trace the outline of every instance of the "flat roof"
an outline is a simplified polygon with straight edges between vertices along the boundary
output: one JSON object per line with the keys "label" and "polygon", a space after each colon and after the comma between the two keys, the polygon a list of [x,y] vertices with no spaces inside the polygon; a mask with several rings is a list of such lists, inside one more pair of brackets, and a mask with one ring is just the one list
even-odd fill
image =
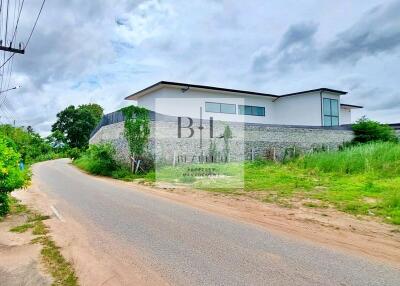
{"label": "flat roof", "polygon": [[292,93],[280,95],[265,93],[243,90],[224,88],[212,86],[192,84],[176,82],[166,81],[160,81],[150,86],[132,94],[126,97],[127,100],[131,99],[135,99],[145,95],[151,92],[159,89],[164,86],[176,87],[180,88],[184,90],[192,88],[200,90],[211,90],[223,92],[228,93],[236,93],[252,95],[263,96],[277,98],[302,94],[307,93],[322,91],[335,93],[343,95],[348,92],[333,89],[325,88],[321,88]]}

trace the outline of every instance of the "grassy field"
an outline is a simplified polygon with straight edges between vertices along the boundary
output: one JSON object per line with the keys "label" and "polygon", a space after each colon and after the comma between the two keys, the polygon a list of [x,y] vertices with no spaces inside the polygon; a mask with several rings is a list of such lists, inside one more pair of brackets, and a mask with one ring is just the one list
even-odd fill
{"label": "grassy field", "polygon": [[[145,175],[134,175],[125,169],[119,169],[108,174],[115,178],[129,181],[140,178],[153,182],[167,182],[175,184],[181,184],[208,191],[230,193],[244,195],[248,194],[267,202],[271,202],[290,207],[293,202],[303,201],[303,206],[322,208],[331,206],[348,213],[380,217],[387,222],[400,225],[400,144],[392,143],[371,143],[336,151],[315,153],[284,163],[279,163],[264,161],[222,164],[203,164],[156,168],[156,170]],[[89,160],[82,159],[75,164],[88,171]]]}
{"label": "grassy field", "polygon": [[157,170],[155,180],[179,183],[186,183],[196,188],[216,192],[220,192],[244,194],[249,193],[255,194],[264,201],[277,203],[289,207],[293,201],[305,200],[304,205],[308,207],[319,207],[323,208],[331,206],[348,213],[383,217],[385,221],[395,224],[400,224],[400,144],[392,143],[373,143],[349,148],[342,151],[323,152],[308,155],[284,164],[264,161],[240,163],[201,165],[204,170],[210,168],[220,175],[208,177],[187,176],[189,166],[184,166],[176,168],[169,167]]}

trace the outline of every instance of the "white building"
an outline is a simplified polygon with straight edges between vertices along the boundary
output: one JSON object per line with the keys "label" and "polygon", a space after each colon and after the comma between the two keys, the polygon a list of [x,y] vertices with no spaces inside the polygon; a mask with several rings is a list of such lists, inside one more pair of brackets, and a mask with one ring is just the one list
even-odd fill
{"label": "white building", "polygon": [[341,96],[347,93],[343,91],[322,88],[281,95],[277,95],[248,91],[173,82],[162,81],[126,97],[127,100],[135,100],[138,105],[160,114],[184,117],[199,118],[201,113],[202,118],[212,117],[217,120],[240,122],[285,125],[316,126],[337,126],[351,123],[351,110],[363,107],[355,105],[341,103]]}

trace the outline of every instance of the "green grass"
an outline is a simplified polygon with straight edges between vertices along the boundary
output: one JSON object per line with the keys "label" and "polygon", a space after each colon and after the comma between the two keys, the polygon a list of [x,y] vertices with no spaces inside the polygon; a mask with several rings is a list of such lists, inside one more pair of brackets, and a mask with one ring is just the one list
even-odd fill
{"label": "green grass", "polygon": [[43,247],[41,251],[42,259],[43,263],[50,272],[54,280],[52,285],[74,286],[78,285],[78,279],[71,264],[61,255],[60,249],[55,243],[49,236],[40,236],[31,241],[34,243],[40,243]]}
{"label": "green grass", "polygon": [[33,228],[34,226],[34,224],[30,223],[24,223],[24,224],[14,227],[9,230],[12,232],[23,233],[27,231],[29,229]]}
{"label": "green grass", "polygon": [[[306,207],[323,208],[331,206],[345,212],[357,215],[371,215],[380,217],[387,222],[394,224],[400,224],[400,144],[392,143],[372,143],[353,147],[340,151],[323,152],[311,154],[284,164],[265,161],[247,162],[243,164],[236,163],[222,164],[206,164],[200,166],[216,168],[220,174],[226,175],[220,178],[198,178],[194,181],[186,182],[193,187],[214,192],[237,193],[256,193],[263,201],[275,203],[291,208],[293,200],[301,200],[312,199],[313,203],[305,203]],[[193,166],[169,167],[158,170],[156,180],[180,183],[184,170]]]}

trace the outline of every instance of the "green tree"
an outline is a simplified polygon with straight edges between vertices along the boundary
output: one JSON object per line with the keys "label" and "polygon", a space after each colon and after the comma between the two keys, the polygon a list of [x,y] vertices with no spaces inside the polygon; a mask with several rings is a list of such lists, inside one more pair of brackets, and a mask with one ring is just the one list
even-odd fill
{"label": "green tree", "polygon": [[52,151],[51,146],[38,134],[34,132],[32,128],[26,130],[22,127],[14,127],[10,125],[0,125],[0,135],[9,138],[9,142],[12,142],[13,147],[20,155],[22,160],[28,163],[35,162],[36,158],[44,154],[46,154]]}
{"label": "green tree", "polygon": [[376,121],[371,120],[365,117],[363,117],[354,124],[352,126],[355,136],[352,142],[359,143],[364,143],[373,141],[394,142],[399,142],[395,132],[393,128],[385,124],[382,124]]}
{"label": "green tree", "polygon": [[96,104],[87,104],[85,105],[81,105],[76,108],[72,105],[57,114],[57,120],[52,126],[52,132],[60,131],[64,135],[66,139],[66,143],[72,148],[86,148],[88,145],[91,131],[95,128],[100,121],[103,113],[103,108]]}

